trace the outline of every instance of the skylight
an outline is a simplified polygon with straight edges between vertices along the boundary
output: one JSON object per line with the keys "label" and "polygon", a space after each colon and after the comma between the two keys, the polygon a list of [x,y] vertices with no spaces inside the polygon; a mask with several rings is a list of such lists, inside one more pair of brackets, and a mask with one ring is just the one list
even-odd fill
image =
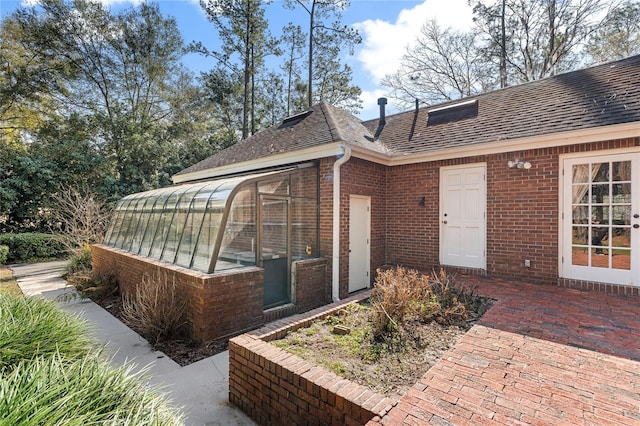
{"label": "skylight", "polygon": [[463,120],[476,117],[478,114],[478,99],[473,99],[473,100],[447,105],[443,107],[428,110],[428,121],[427,125],[430,126]]}

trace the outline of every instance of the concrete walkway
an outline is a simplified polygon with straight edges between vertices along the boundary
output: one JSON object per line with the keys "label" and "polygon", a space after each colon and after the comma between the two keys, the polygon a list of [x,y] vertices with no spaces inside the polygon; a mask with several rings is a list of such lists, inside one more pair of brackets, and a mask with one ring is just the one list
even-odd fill
{"label": "concrete walkway", "polygon": [[477,293],[496,299],[495,304],[470,331],[403,396],[398,404],[384,418],[371,421],[370,425],[543,425],[640,425],[640,297],[589,292],[557,287],[459,276],[459,280],[477,287]]}
{"label": "concrete walkway", "polygon": [[[239,410],[228,404],[228,351],[202,360],[185,367],[181,367],[161,352],[154,351],[145,339],[141,337],[98,305],[89,300],[75,299],[69,302],[60,302],[60,306],[66,311],[78,314],[88,322],[94,336],[98,343],[106,345],[105,355],[112,357],[112,362],[116,367],[130,361],[136,371],[148,366],[147,375],[151,384],[160,386],[168,395],[176,406],[182,407],[187,425],[254,425],[252,421]],[[66,262],[48,262],[44,263],[9,265],[23,293],[28,296],[38,296],[53,300],[66,292],[74,291],[61,277]]]}

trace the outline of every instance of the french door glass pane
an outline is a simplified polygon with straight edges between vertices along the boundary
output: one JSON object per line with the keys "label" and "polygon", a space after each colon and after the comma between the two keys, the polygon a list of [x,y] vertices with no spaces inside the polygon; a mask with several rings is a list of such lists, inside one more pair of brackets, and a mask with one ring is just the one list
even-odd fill
{"label": "french door glass pane", "polygon": [[597,162],[573,165],[572,194],[572,264],[597,268],[630,269],[631,183],[631,161]]}

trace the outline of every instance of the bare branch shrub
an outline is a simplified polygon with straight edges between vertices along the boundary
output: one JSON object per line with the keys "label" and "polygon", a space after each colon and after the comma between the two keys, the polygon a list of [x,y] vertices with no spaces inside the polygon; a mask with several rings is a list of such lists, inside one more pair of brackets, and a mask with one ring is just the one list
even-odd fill
{"label": "bare branch shrub", "polygon": [[141,282],[136,287],[134,291],[123,294],[122,314],[125,321],[134,329],[140,331],[154,347],[160,342],[178,336],[186,323],[185,314],[187,300],[184,294],[179,292],[174,277],[170,280],[167,273],[162,274],[159,269],[154,275],[145,274]]}
{"label": "bare branch shrub", "polygon": [[83,246],[102,242],[111,214],[111,210],[104,201],[99,198],[96,194],[88,190],[81,190],[70,187],[62,187],[59,192],[52,195],[54,206],[50,212],[53,231],[68,237],[68,248],[74,253]]}
{"label": "bare branch shrub", "polygon": [[407,315],[411,313],[416,300],[423,294],[428,291],[429,286],[428,277],[420,274],[415,270],[407,270],[401,267],[386,270],[378,269],[373,295],[371,296],[373,328],[375,335],[381,335],[390,330],[390,327],[396,328],[398,322],[404,321]]}
{"label": "bare branch shrub", "polygon": [[453,276],[448,274],[442,269],[438,272],[432,271],[431,275],[424,275],[415,270],[407,270],[401,267],[397,267],[393,269],[384,270],[378,269],[374,290],[370,299],[372,307],[372,325],[374,336],[381,339],[395,332],[402,332],[403,324],[410,319],[416,319],[422,322],[436,321],[442,324],[461,324],[466,321],[471,306],[476,306],[481,303],[480,298],[474,295],[474,290],[455,285]]}

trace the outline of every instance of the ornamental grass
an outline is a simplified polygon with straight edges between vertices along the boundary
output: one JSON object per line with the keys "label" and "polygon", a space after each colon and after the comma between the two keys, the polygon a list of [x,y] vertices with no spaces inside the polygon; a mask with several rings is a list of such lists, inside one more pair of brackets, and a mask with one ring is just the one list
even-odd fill
{"label": "ornamental grass", "polygon": [[28,298],[7,294],[0,294],[0,389],[0,426],[13,426],[50,425],[54,426],[95,425],[183,425],[180,414],[156,388],[148,386],[143,376],[147,370],[132,375],[132,365],[114,368],[101,355],[101,349],[89,338],[87,325],[77,317],[67,314],[51,302],[35,298]]}
{"label": "ornamental grass", "polygon": [[66,313],[51,302],[42,299],[18,296],[6,293],[0,293],[0,353],[0,373],[11,369],[20,362],[27,361],[39,356],[48,356],[58,353],[70,358],[80,358],[97,347],[88,335],[88,326],[76,316]]}

